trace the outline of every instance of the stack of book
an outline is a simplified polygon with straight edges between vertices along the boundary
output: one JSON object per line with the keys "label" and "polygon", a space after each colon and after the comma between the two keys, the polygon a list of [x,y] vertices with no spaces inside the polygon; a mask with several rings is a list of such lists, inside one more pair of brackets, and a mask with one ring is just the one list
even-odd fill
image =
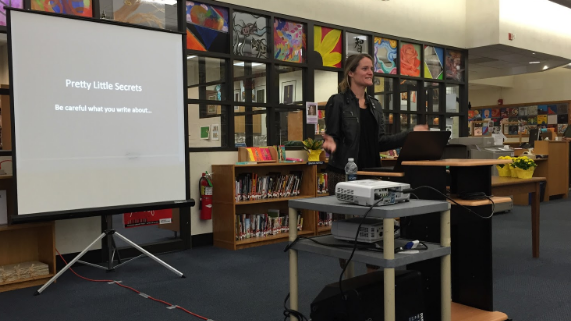
{"label": "stack of book", "polygon": [[0,283],[15,282],[21,280],[36,278],[48,275],[49,273],[49,268],[47,264],[36,261],[31,262],[26,262],[15,264],[0,266]]}
{"label": "stack of book", "polygon": [[[244,214],[238,215],[238,218],[236,222],[236,240],[241,240],[255,238],[263,238],[272,235],[276,235],[289,232],[289,216],[273,216],[276,214],[269,211],[270,214]],[[303,229],[303,218],[299,214],[297,220],[297,230],[300,231]]]}
{"label": "stack of book", "polygon": [[235,197],[237,202],[272,198],[291,197],[300,195],[301,182],[303,174],[301,171],[292,171],[290,174],[284,175],[280,173],[270,173],[266,176],[259,176],[255,173],[250,173],[239,175],[235,181]]}

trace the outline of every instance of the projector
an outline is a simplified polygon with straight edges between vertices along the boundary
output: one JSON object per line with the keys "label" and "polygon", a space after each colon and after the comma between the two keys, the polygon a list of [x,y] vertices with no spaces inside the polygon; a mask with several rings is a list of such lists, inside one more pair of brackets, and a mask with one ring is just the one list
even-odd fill
{"label": "projector", "polygon": [[336,185],[335,195],[336,195],[337,200],[366,206],[370,206],[374,205],[379,206],[389,205],[408,201],[410,198],[410,194],[401,192],[404,190],[410,189],[410,184],[399,183],[386,181],[372,180],[354,180],[356,181],[345,182],[341,182]]}
{"label": "projector", "polygon": [[[356,217],[354,218],[338,221],[333,221],[332,224],[331,234],[337,239],[351,241],[355,241],[355,237],[360,223],[361,225],[357,239],[357,242],[368,243],[375,243],[383,240],[383,219],[367,218],[363,221],[363,217]],[[399,223],[395,220],[394,238],[400,237],[400,228]]]}

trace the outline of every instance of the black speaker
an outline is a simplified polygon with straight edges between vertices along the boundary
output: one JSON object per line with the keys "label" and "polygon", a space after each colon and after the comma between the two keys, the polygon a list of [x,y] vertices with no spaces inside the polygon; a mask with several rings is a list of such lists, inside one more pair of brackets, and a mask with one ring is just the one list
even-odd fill
{"label": "black speaker", "polygon": [[[342,281],[342,286],[345,293],[346,299],[342,300],[338,283],[327,285],[312,302],[310,316],[312,321],[384,321],[384,272],[382,271],[366,274]],[[395,271],[395,295],[396,321],[426,321],[424,308],[421,273],[414,271],[400,271]]]}

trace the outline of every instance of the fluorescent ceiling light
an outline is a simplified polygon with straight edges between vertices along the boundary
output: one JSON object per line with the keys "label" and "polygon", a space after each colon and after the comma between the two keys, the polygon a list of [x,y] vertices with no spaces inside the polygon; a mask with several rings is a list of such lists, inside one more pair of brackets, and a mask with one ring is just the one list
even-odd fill
{"label": "fluorescent ceiling light", "polygon": [[529,64],[538,64],[541,62],[539,61],[530,61]]}
{"label": "fluorescent ceiling light", "polygon": [[177,0],[141,0],[144,2],[154,3],[158,4],[169,5],[175,5],[177,2]]}
{"label": "fluorescent ceiling light", "polygon": [[186,59],[192,59],[198,56],[194,55],[191,55],[186,57],[188,58]]}
{"label": "fluorescent ceiling light", "polygon": [[[233,64],[235,65],[233,66],[243,66],[246,64],[243,62],[238,62]],[[253,67],[262,65],[264,64],[260,63],[252,62],[251,65]]]}

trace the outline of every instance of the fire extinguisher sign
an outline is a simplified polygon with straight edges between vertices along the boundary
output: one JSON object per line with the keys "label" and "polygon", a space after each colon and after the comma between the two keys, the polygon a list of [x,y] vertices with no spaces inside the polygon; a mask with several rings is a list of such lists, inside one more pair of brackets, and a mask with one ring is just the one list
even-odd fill
{"label": "fire extinguisher sign", "polygon": [[142,226],[155,225],[171,223],[172,221],[172,209],[167,209],[163,210],[146,211],[138,212],[124,213],[123,219],[125,228],[132,228]]}

